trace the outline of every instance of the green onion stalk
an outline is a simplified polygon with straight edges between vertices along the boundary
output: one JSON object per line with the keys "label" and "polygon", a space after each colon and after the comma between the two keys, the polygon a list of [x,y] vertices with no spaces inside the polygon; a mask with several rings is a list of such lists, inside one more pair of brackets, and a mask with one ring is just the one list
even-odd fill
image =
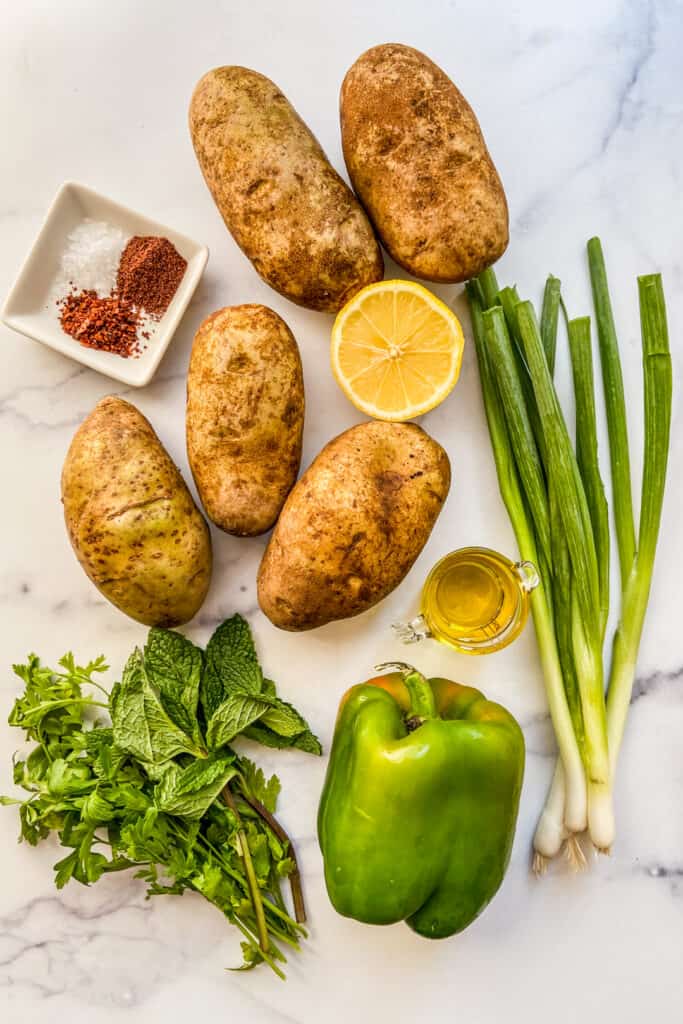
{"label": "green onion stalk", "polygon": [[[468,283],[467,288],[475,344],[479,365],[483,401],[488,424],[501,494],[514,530],[522,559],[532,561],[540,569],[541,583],[532,595],[531,608],[542,664],[547,699],[558,744],[563,772],[562,800],[564,813],[574,831],[582,831],[586,825],[586,788],[582,760],[566,698],[562,671],[555,638],[547,575],[543,570],[543,562],[539,557],[533,523],[528,515],[494,374],[493,361],[488,354],[483,315],[484,305],[498,290],[490,269],[477,280]],[[563,843],[562,824],[559,835],[549,837],[548,844]],[[497,323],[503,344],[505,340],[501,325]]]}
{"label": "green onion stalk", "polygon": [[[588,506],[576,459],[552,380],[540,331],[531,302],[521,302],[515,308],[517,324],[530,377],[535,401],[548,455],[547,475],[548,487],[554,488],[559,515],[559,527],[566,542],[572,575],[569,635],[578,686],[582,725],[582,749],[586,780],[588,828],[595,842],[602,848],[608,848],[613,838],[614,822],[612,809],[603,678],[601,636],[595,620],[595,609],[599,603],[599,583],[596,553]],[[536,508],[528,494],[531,507]]]}
{"label": "green onion stalk", "polygon": [[551,716],[558,743],[559,759],[534,839],[536,869],[555,856],[566,842],[570,858],[579,864],[583,856],[575,837],[586,828],[596,849],[609,850],[614,839],[613,779],[630,699],[650,589],[663,500],[669,445],[672,388],[670,356],[661,276],[651,275],[639,279],[645,403],[645,445],[640,518],[637,546],[633,521],[628,436],[620,358],[600,242],[593,238],[588,245],[609,436],[614,514],[621,578],[621,618],[614,637],[607,697],[603,677],[603,651],[609,607],[610,538],[608,508],[599,467],[590,320],[586,317],[566,319],[576,411],[575,446],[571,440],[553,383],[559,309],[564,309],[559,280],[551,275],[546,283],[540,326],[531,303],[521,301],[515,288],[500,289],[491,269],[466,285],[483,395],[501,493],[523,558],[537,563],[542,584],[532,596],[532,608]]}
{"label": "green onion stalk", "polygon": [[[661,519],[669,449],[672,397],[672,368],[664,298],[661,275],[640,276],[638,281],[643,352],[644,400],[644,431],[645,437],[639,530],[637,547],[628,575],[622,570],[621,618],[614,637],[607,703],[608,733],[612,771],[616,768],[635,676],[637,659],[651,586],[656,549]],[[624,510],[615,505],[616,521]]]}

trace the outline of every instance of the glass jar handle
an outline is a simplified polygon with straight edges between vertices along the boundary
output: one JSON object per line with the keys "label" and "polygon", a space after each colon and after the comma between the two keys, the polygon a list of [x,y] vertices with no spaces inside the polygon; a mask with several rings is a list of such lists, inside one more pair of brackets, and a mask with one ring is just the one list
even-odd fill
{"label": "glass jar handle", "polygon": [[540,581],[540,577],[537,569],[533,562],[526,560],[514,564],[514,569],[524,591],[529,593],[538,587]]}
{"label": "glass jar handle", "polygon": [[422,615],[419,615],[408,623],[393,623],[391,627],[397,637],[402,643],[407,644],[416,643],[433,636],[428,626],[426,621]]}

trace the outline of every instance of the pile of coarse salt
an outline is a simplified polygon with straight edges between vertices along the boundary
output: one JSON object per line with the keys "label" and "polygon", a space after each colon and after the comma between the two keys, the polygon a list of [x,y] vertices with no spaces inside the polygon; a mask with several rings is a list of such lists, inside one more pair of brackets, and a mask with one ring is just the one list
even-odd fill
{"label": "pile of coarse salt", "polygon": [[101,297],[110,294],[116,287],[117,272],[122,252],[128,240],[128,236],[114,226],[88,218],[76,226],[67,238],[67,243],[61,257],[59,271],[53,287],[54,298],[60,298],[74,291],[94,291]]}

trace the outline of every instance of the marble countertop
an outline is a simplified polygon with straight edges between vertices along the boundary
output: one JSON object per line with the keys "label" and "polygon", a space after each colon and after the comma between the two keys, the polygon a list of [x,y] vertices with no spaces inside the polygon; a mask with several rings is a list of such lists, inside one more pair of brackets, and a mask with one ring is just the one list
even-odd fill
{"label": "marble countertop", "polygon": [[[641,437],[642,413],[636,274],[664,271],[675,362],[681,349],[683,282],[680,235],[683,182],[683,8],[679,0],[577,0],[572,4],[462,0],[352,0],[336,8],[313,0],[185,3],[180,0],[121,0],[114,4],[28,1],[6,6],[0,43],[0,77],[5,141],[0,169],[0,295],[6,294],[58,186],[65,179],[79,180],[206,243],[212,252],[205,276],[152,385],[132,392],[2,327],[0,410],[3,493],[0,601],[3,671],[0,705],[0,792],[11,789],[10,758],[18,739],[4,722],[17,688],[8,666],[34,649],[49,661],[70,648],[85,658],[106,652],[114,675],[145,631],[104,602],[80,570],[67,542],[59,504],[59,472],[72,433],[100,396],[125,393],[148,416],[185,475],[184,388],[191,338],[201,318],[223,304],[267,302],[287,319],[302,349],[307,397],[304,466],[329,438],[360,419],[332,380],[327,360],[331,318],[295,307],[265,287],[227,234],[198,172],[185,123],[192,84],[212,65],[236,62],[259,69],[277,81],[319,138],[336,168],[343,168],[336,109],[343,71],[367,46],[389,40],[407,41],[429,53],[457,81],[478,114],[510,200],[512,237],[500,275],[536,297],[549,270],[561,277],[572,314],[590,311],[583,244],[596,232],[604,241],[622,341],[632,439]],[[428,643],[418,651],[421,668],[471,682],[508,705],[524,726],[529,753],[520,819],[509,875],[495,902],[463,936],[432,945],[401,926],[377,930],[340,918],[328,904],[313,826],[325,761],[290,752],[258,755],[283,778],[282,818],[298,842],[310,914],[311,937],[283,985],[266,971],[226,974],[238,955],[236,938],[214,910],[190,896],[145,902],[141,884],[121,874],[87,889],[74,883],[57,893],[50,877],[57,848],[17,845],[16,811],[0,808],[0,1016],[5,1024],[34,1024],[43,1016],[86,1024],[237,1020],[245,1023],[456,1020],[475,1023],[679,1020],[683,939],[683,666],[679,602],[683,555],[679,518],[683,492],[683,439],[676,366],[673,449],[660,552],[616,790],[618,837],[612,853],[576,876],[560,863],[540,882],[529,875],[530,840],[553,766],[553,741],[531,627],[511,650],[473,660]],[[433,535],[408,579],[375,612],[304,635],[279,633],[256,608],[255,571],[265,542],[214,535],[216,565],[211,593],[188,635],[204,642],[217,621],[236,610],[249,617],[265,667],[328,744],[341,691],[402,650],[390,635],[390,622],[413,611],[422,578],[435,559],[456,546],[480,542],[514,554],[514,541],[499,498],[470,343],[457,391],[423,423],[451,454],[455,483]],[[443,286],[437,293],[451,302],[462,289]],[[569,383],[564,353],[558,378]]]}

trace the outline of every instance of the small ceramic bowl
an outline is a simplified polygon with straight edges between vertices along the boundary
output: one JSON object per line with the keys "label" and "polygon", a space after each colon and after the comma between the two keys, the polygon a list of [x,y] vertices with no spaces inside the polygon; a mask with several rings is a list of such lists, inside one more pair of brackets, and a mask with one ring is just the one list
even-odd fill
{"label": "small ceramic bowl", "polygon": [[[133,386],[140,387],[149,384],[200,280],[208,258],[208,249],[183,235],[75,182],[66,182],[60,188],[48,212],[47,216],[0,314],[2,320],[7,326],[60,352],[103,374]],[[165,314],[153,327],[153,332],[143,352],[137,356],[128,358],[84,346],[64,332],[61,327],[52,289],[69,234],[85,219],[106,222],[128,235],[146,235],[167,237],[187,261],[185,274]]]}

